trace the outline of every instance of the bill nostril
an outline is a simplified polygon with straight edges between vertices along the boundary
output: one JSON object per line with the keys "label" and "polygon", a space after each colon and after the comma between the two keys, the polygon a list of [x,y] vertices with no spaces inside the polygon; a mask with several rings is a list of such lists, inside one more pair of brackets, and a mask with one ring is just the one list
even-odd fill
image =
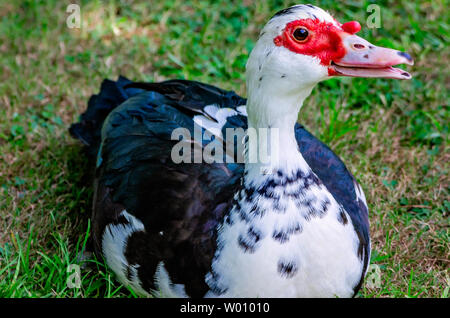
{"label": "bill nostril", "polygon": [[358,49],[359,50],[367,48],[365,46],[365,45],[357,43],[353,44],[352,43],[352,47],[355,49]]}

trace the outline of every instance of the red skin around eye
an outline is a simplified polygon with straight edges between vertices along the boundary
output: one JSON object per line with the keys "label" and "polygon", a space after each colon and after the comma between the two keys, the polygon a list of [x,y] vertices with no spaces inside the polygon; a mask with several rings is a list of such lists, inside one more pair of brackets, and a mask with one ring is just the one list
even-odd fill
{"label": "red skin around eye", "polygon": [[[301,54],[314,56],[320,59],[322,65],[329,66],[331,61],[340,59],[346,54],[346,50],[342,43],[341,37],[344,30],[340,27],[327,22],[322,22],[317,19],[305,19],[293,21],[287,24],[282,34],[274,38],[275,45],[279,46],[283,46],[292,51]],[[304,27],[309,31],[309,36],[305,42],[300,43],[295,40],[292,35],[295,29],[300,26]],[[348,29],[356,32],[357,26],[353,24],[347,24]],[[333,70],[329,69],[329,75],[335,75]]]}

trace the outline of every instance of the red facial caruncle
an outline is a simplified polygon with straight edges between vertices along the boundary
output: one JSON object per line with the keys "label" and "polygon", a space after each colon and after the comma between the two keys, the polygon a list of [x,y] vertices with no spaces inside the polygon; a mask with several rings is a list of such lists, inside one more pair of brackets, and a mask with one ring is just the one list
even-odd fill
{"label": "red facial caruncle", "polygon": [[[359,31],[361,27],[358,22],[354,21],[336,25],[329,22],[323,22],[317,19],[304,19],[291,22],[287,24],[282,34],[273,39],[276,46],[283,46],[296,53],[317,57],[322,65],[329,66],[331,62],[341,59],[346,54],[346,50],[342,42],[342,33],[348,33],[353,34]],[[307,37],[302,41],[301,35],[307,33]],[[329,75],[335,75],[333,70],[329,68]]]}
{"label": "red facial caruncle", "polygon": [[341,28],[346,32],[352,34],[354,34],[360,31],[361,29],[361,25],[356,21],[350,21],[341,25]]}

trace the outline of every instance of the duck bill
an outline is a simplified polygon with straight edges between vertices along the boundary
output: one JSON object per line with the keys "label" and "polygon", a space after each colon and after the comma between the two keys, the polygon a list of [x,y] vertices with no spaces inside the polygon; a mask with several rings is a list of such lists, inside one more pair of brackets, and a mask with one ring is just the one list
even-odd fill
{"label": "duck bill", "polygon": [[329,67],[329,74],[333,76],[344,76],[370,78],[412,79],[412,77],[409,73],[399,68],[394,68],[393,65],[403,64],[414,65],[413,60],[409,54],[389,48],[379,47],[372,44],[360,37],[355,35],[346,35],[342,41],[347,53],[341,58],[335,61],[332,61]]}

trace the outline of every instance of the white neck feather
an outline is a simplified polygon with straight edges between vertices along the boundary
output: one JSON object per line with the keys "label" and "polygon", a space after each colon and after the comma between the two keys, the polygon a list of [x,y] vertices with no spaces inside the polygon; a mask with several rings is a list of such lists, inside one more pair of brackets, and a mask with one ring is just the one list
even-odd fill
{"label": "white neck feather", "polygon": [[[294,128],[301,108],[305,99],[309,96],[312,90],[317,83],[327,78],[328,74],[327,68],[321,65],[317,58],[292,52],[286,48],[274,45],[273,39],[277,36],[288,20],[293,19],[292,15],[268,23],[263,30],[249,57],[246,67],[247,89],[247,111],[249,128],[257,131],[262,128],[278,129],[279,143],[269,150],[278,152],[274,162],[253,164],[247,161],[246,171],[255,170],[257,174],[264,167],[283,170],[287,172],[297,170],[299,165],[308,168],[298,149]],[[307,14],[299,10],[298,14]],[[264,147],[265,145],[257,144]]]}
{"label": "white neck feather", "polygon": [[[248,172],[248,177],[253,180],[262,174],[271,174],[281,170],[288,174],[295,173],[298,169],[307,170],[308,166],[300,153],[296,139],[294,129],[299,113],[304,101],[310,94],[313,86],[301,89],[294,93],[286,95],[277,93],[277,85],[282,85],[283,83],[258,81],[263,83],[253,83],[250,79],[247,105],[248,121],[249,128],[255,130],[258,136],[258,148],[265,147],[268,141],[269,162],[265,162],[249,163],[247,155],[246,168]],[[261,140],[260,131],[261,128],[269,128],[270,133],[275,133],[275,139],[268,138]]]}

